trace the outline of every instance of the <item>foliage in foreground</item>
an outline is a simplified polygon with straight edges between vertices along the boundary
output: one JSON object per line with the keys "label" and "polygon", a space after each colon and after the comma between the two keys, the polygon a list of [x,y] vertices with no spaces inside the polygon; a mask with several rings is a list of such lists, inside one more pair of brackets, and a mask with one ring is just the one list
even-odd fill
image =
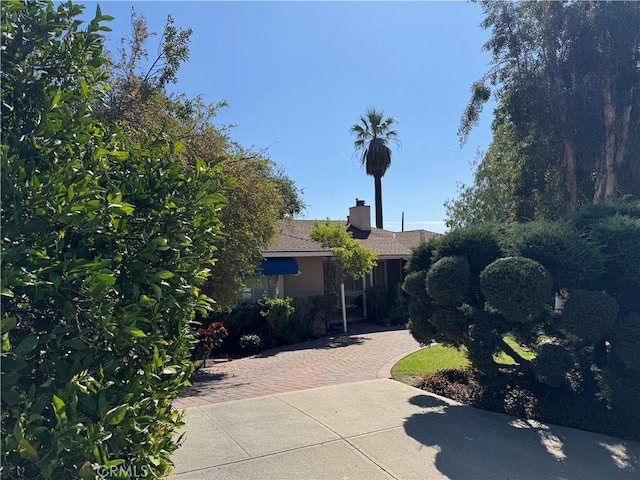
{"label": "foliage in foreground", "polygon": [[[640,201],[627,200],[595,205],[584,209],[564,223],[533,222],[509,228],[500,228],[489,225],[459,229],[421,246],[413,255],[404,287],[411,296],[410,327],[415,338],[424,343],[434,340],[457,347],[464,346],[474,369],[486,378],[489,390],[502,382],[508,385],[510,376],[526,384],[528,391],[546,405],[555,398],[574,398],[577,409],[597,404],[630,428],[640,431],[640,417],[636,409],[640,401],[640,365],[638,358],[640,341]],[[524,356],[503,339],[509,335],[535,355],[530,357]],[[496,362],[496,353],[512,358],[513,366],[506,367]],[[589,419],[586,409],[581,414]],[[491,395],[501,395],[496,389]]]}
{"label": "foliage in foreground", "polygon": [[82,7],[69,3],[56,6],[49,2],[2,2],[2,334],[2,473],[5,478],[98,478],[116,470],[120,479],[134,475],[159,477],[171,469],[170,453],[177,448],[176,428],[182,423],[170,403],[188,384],[194,366],[188,359],[194,340],[189,326],[197,310],[207,310],[210,301],[197,288],[205,279],[221,231],[217,212],[223,204],[223,183],[217,169],[198,160],[189,172],[171,158],[179,147],[162,129],[152,129],[134,143],[92,117],[92,108],[104,95],[102,22],[110,19],[100,13],[81,30]]}

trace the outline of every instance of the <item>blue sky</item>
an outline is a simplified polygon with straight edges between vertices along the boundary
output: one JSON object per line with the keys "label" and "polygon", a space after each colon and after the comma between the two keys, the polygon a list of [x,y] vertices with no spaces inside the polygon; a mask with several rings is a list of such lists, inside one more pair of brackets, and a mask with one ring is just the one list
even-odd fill
{"label": "blue sky", "polygon": [[[487,71],[490,56],[480,49],[489,35],[479,27],[483,14],[478,4],[463,2],[154,2],[101,1],[102,12],[114,16],[107,46],[115,49],[120,38],[129,34],[131,7],[146,17],[150,30],[161,32],[166,16],[171,13],[178,27],[193,28],[189,61],[181,67],[175,89],[191,96],[201,94],[207,102],[227,101],[230,106],[222,111],[213,123],[235,125],[230,136],[245,147],[266,150],[304,192],[303,198],[308,207],[303,218],[344,219],[358,197],[374,208],[373,178],[366,175],[354,153],[350,127],[370,105],[396,118],[401,147],[393,149],[393,163],[382,181],[385,228],[399,231],[402,211],[405,215],[405,230],[421,228],[444,232],[444,201],[457,195],[458,184],[472,182],[471,161],[491,143],[491,112],[488,108],[465,146],[461,148],[455,132],[469,97],[470,85]],[[87,3],[88,14],[93,13],[95,4]]]}

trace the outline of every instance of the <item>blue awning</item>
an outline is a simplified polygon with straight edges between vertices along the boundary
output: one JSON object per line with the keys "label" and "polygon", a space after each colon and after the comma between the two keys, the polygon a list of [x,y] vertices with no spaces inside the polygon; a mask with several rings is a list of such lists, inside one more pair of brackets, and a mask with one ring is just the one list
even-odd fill
{"label": "blue awning", "polygon": [[260,266],[261,270],[264,275],[283,275],[298,274],[298,265],[296,259],[289,257],[285,257],[283,258],[270,258],[263,260]]}

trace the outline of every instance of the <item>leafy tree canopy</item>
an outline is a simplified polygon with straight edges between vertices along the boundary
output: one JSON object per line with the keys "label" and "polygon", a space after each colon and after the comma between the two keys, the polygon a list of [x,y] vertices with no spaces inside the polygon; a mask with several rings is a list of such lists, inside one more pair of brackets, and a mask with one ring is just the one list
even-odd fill
{"label": "leafy tree canopy", "polygon": [[338,260],[340,267],[340,276],[342,279],[347,278],[357,279],[362,277],[376,266],[376,260],[377,256],[369,249],[352,237],[351,233],[347,230],[346,226],[327,221],[323,223],[316,222],[313,227],[310,235],[312,239],[329,247]]}
{"label": "leafy tree canopy", "polygon": [[175,83],[180,65],[188,59],[191,30],[175,28],[172,18],[168,17],[160,38],[156,56],[150,56],[147,46],[156,34],[148,30],[145,17],[133,12],[131,34],[128,40],[122,39],[119,51],[113,53],[107,69],[111,86],[105,105],[97,109],[100,118],[111,124],[120,126],[130,139],[144,138],[154,131],[168,132],[177,139],[182,148],[171,153],[172,161],[178,161],[187,168],[193,168],[197,158],[208,164],[220,163],[219,174],[228,181],[224,191],[226,201],[220,214],[225,234],[215,243],[218,260],[211,267],[211,274],[204,290],[216,303],[216,309],[226,310],[236,301],[245,276],[252,275],[262,258],[261,251],[276,234],[278,219],[291,218],[301,213],[305,207],[295,183],[265,153],[247,150],[230,139],[230,126],[216,126],[214,122],[220,109],[226,106],[225,101],[207,105],[200,97],[190,98],[183,94],[169,94],[165,88],[168,83]]}
{"label": "leafy tree canopy", "polygon": [[[459,131],[462,143],[477,122],[482,108],[493,93],[498,105],[494,112],[494,140],[478,165],[473,186],[462,188],[459,200],[447,203],[450,225],[459,226],[489,218],[507,222],[514,220],[556,219],[592,202],[640,193],[640,81],[640,5],[636,2],[590,2],[570,1],[548,2],[507,2],[488,0],[481,2],[485,15],[483,26],[492,34],[483,48],[493,54],[490,69],[481,79],[473,84],[471,99],[463,115]],[[504,214],[500,215],[499,205],[505,206]]]}

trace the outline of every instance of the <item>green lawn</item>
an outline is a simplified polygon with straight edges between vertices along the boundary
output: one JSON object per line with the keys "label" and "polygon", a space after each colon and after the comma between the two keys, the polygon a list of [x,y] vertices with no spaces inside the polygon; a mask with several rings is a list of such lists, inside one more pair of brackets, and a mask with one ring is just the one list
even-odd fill
{"label": "green lawn", "polygon": [[[451,347],[447,347],[440,345],[434,345],[414,353],[402,359],[392,368],[391,372],[393,378],[404,383],[411,383],[424,374],[436,371],[454,368],[469,364],[465,354],[467,350],[463,347],[459,350]],[[535,353],[517,344],[514,340],[509,337],[505,337],[505,341],[524,358],[529,360],[535,357]],[[506,364],[515,364],[512,358],[501,352],[500,354],[494,356],[494,360],[499,363]]]}

